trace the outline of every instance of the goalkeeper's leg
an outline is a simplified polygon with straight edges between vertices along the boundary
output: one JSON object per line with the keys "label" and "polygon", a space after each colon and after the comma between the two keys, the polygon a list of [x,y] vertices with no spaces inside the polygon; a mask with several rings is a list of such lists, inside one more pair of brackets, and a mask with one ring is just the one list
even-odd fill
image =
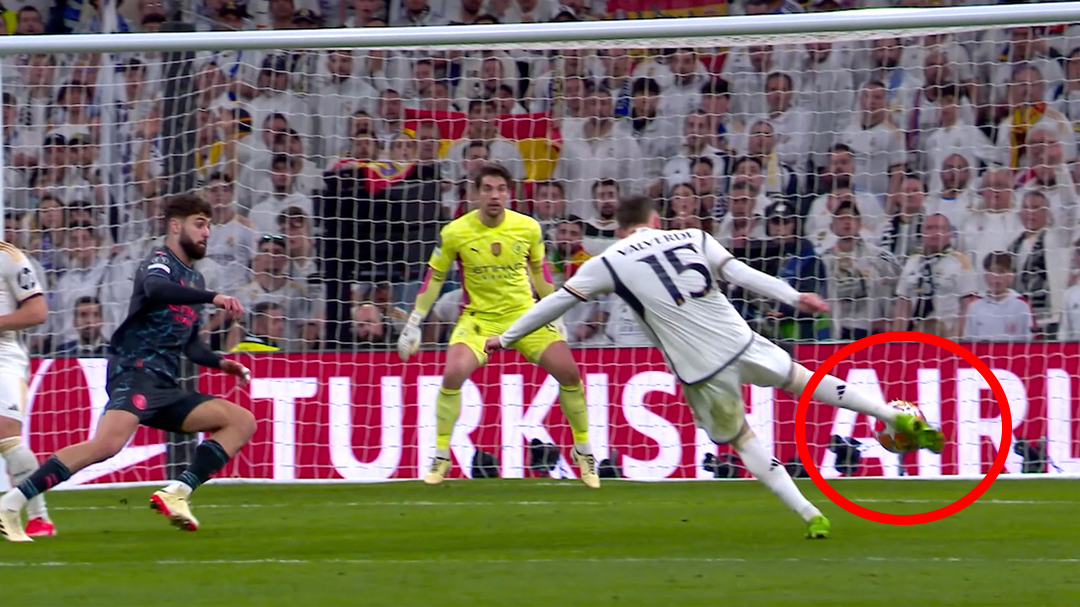
{"label": "goalkeeper's leg", "polygon": [[[560,406],[572,430],[574,445],[571,456],[574,462],[579,468],[582,482],[591,488],[600,488],[600,481],[589,439],[589,426],[587,405],[579,370],[567,344],[554,328],[545,327],[520,341],[518,346],[528,358],[535,359],[535,351],[541,352],[537,363],[560,383]],[[537,347],[531,348],[535,340]]]}
{"label": "goalkeeper's leg", "polygon": [[[442,383],[436,401],[436,454],[424,479],[425,483],[432,485],[440,484],[446,477],[451,468],[450,446],[453,430],[460,413],[461,403],[461,388],[474,371],[482,366],[482,361],[473,344],[461,342],[451,344],[447,351]],[[480,353],[484,352],[480,343]]]}

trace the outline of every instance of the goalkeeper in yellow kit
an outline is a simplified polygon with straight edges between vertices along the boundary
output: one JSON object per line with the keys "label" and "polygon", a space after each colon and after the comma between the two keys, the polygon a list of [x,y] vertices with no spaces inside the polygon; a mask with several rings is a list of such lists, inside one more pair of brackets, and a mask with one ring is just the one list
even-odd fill
{"label": "goalkeeper in yellow kit", "polygon": [[[398,351],[403,360],[408,360],[419,348],[421,337],[420,325],[438,296],[449,269],[457,261],[463,285],[464,309],[452,333],[437,401],[436,455],[424,480],[428,484],[440,484],[451,469],[450,444],[453,429],[460,412],[462,386],[474,371],[486,364],[485,340],[501,334],[535,304],[534,290],[540,299],[552,293],[554,288],[545,265],[545,252],[540,225],[533,219],[506,208],[513,186],[513,179],[506,168],[489,164],[478,171],[474,181],[479,197],[479,208],[456,219],[442,229],[438,246],[430,258],[428,276],[398,342]],[[582,481],[591,488],[599,488],[600,482],[588,437],[588,415],[580,373],[562,334],[552,325],[546,325],[518,341],[514,347],[531,362],[537,364],[560,383],[560,405],[572,429],[574,444],[572,459],[579,468]]]}

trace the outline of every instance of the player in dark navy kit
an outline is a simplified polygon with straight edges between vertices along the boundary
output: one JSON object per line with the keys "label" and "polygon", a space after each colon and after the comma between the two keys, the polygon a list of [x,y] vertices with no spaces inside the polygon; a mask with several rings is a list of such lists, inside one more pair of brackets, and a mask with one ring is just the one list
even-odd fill
{"label": "player in dark navy kit", "polygon": [[109,459],[124,447],[140,425],[176,432],[212,434],[197,448],[193,463],[175,482],[151,495],[151,506],[182,530],[195,531],[199,524],[190,511],[189,494],[223,467],[250,439],[256,429],[253,414],[235,404],[212,396],[181,391],[178,380],[180,358],[186,355],[192,362],[236,376],[243,386],[251,379],[248,369],[211,351],[199,340],[200,310],[205,303],[225,310],[236,321],[244,312],[237,299],[205,290],[203,276],[191,266],[205,255],[210,231],[211,206],[196,196],[181,195],[170,198],[164,211],[168,230],[165,245],[144,260],[136,274],[128,317],[116,331],[110,342],[107,390],[110,398],[93,439],[60,449],[23,483],[0,498],[0,533],[11,541],[31,541],[22,530],[19,515],[27,500],[58,485],[85,467]]}

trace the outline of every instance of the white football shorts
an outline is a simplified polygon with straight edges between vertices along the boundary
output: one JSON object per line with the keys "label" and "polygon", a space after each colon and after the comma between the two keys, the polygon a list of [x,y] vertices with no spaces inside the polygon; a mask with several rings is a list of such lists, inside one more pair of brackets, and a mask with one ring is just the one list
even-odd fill
{"label": "white football shorts", "polygon": [[0,371],[0,417],[8,418],[23,423],[25,414],[28,387],[25,377],[11,373]]}
{"label": "white football shorts", "polygon": [[789,354],[778,346],[755,333],[746,349],[722,370],[705,381],[695,384],[682,386],[684,395],[692,411],[696,425],[706,431],[712,441],[718,444],[728,443],[737,437],[745,422],[745,406],[742,396],[742,385],[747,384],[769,387],[781,387],[787,383],[793,362]]}

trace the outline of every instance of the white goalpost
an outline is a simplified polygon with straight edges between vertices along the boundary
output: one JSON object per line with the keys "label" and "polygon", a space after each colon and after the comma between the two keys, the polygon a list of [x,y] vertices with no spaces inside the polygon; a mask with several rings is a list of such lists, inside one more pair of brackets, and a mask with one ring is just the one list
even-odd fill
{"label": "white goalpost", "polygon": [[[752,326],[812,370],[849,341],[874,333],[912,328],[963,343],[993,370],[1009,398],[1014,446],[1002,479],[1080,476],[1080,414],[1074,394],[1080,369],[1080,218],[1080,1],[1038,4],[858,10],[800,14],[455,26],[204,32],[179,22],[158,33],[0,37],[1,163],[3,238],[29,252],[49,290],[49,321],[27,335],[34,359],[23,437],[41,457],[88,436],[106,404],[104,345],[126,313],[134,267],[161,238],[160,206],[169,195],[194,192],[212,202],[215,233],[200,268],[210,289],[240,297],[250,315],[238,324],[204,311],[204,340],[253,369],[253,383],[243,390],[219,373],[189,368],[184,388],[221,395],[252,410],[260,423],[254,439],[221,473],[219,482],[366,482],[420,479],[435,451],[435,406],[444,351],[466,295],[453,275],[424,325],[424,351],[404,364],[394,350],[442,227],[476,203],[468,177],[485,162],[502,163],[516,177],[512,208],[539,221],[557,287],[614,239],[611,210],[620,195],[642,193],[655,198],[666,228],[702,227],[750,265],[825,296],[833,308],[827,317],[807,318],[727,284],[724,291]],[[794,437],[804,432],[825,478],[974,479],[987,473],[1001,432],[1000,408],[983,379],[954,355],[923,344],[893,343],[864,349],[832,371],[857,389],[915,403],[947,433],[946,453],[889,454],[873,438],[872,419],[813,403],[804,428],[795,428],[795,399],[777,390],[747,386],[744,393],[750,425],[792,471],[800,470]],[[630,311],[614,299],[582,305],[565,318],[566,335],[583,373],[592,442],[603,476],[645,481],[747,478],[733,452],[696,429],[674,378],[637,328]],[[569,462],[570,429],[558,408],[558,384],[515,353],[502,353],[466,383],[452,445],[455,477],[575,477]],[[142,429],[122,453],[74,477],[77,487],[161,482],[181,470],[198,438]]]}

